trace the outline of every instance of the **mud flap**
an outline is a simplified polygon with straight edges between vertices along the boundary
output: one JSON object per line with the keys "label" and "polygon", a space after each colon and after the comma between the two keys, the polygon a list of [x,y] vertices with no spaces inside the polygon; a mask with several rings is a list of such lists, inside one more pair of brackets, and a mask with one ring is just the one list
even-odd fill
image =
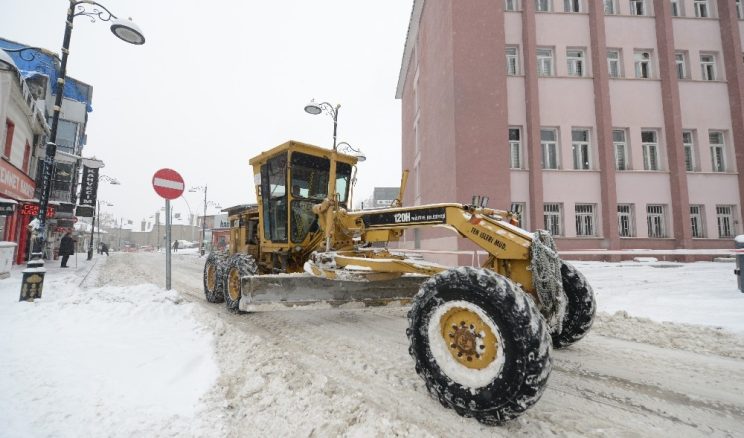
{"label": "mud flap", "polygon": [[260,310],[260,305],[271,304],[282,304],[288,306],[298,306],[322,303],[337,306],[348,303],[362,303],[366,306],[381,306],[397,301],[407,304],[418,291],[421,285],[428,277],[424,276],[404,276],[393,280],[371,281],[356,281],[334,280],[316,277],[309,274],[299,274],[283,275],[266,275],[246,277],[242,278],[242,297],[240,301],[240,310],[247,311]]}

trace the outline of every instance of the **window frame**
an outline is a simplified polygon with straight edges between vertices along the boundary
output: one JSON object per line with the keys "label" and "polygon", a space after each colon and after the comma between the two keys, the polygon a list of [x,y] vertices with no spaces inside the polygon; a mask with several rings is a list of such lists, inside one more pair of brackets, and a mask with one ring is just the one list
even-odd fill
{"label": "window frame", "polygon": [[[662,204],[647,204],[646,209],[647,216],[648,238],[667,238],[666,212],[666,206]],[[658,221],[654,222],[653,218],[658,218]],[[655,209],[659,211],[651,211]],[[654,232],[657,230],[658,228],[658,232]]]}
{"label": "window frame", "polygon": [[[641,49],[634,51],[634,57],[635,75],[636,79],[653,79],[654,70],[652,62],[653,58],[653,52],[650,50]],[[646,76],[642,75],[643,71],[642,67],[645,63],[646,67]],[[647,59],[639,59],[639,56],[643,56],[644,54],[649,56]]]}
{"label": "window frame", "polygon": [[[535,11],[538,12],[551,12],[552,10],[552,0],[535,0],[536,5],[535,6]],[[542,8],[541,7],[541,3],[545,5],[544,9]]]}
{"label": "window frame", "polygon": [[708,0],[693,0],[694,7],[695,11],[695,17],[700,18],[712,18],[710,4]]}
{"label": "window frame", "polygon": [[[556,170],[560,169],[559,142],[559,132],[557,128],[540,128],[540,136],[542,163],[542,169],[552,170]],[[554,167],[546,167],[547,162],[546,158],[553,156],[555,163]],[[543,133],[547,133],[552,131],[554,138],[553,140],[547,140],[543,139]],[[552,145],[552,151],[549,150],[551,145]]]}
{"label": "window frame", "polygon": [[[510,165],[510,169],[514,169],[518,170],[523,169],[522,150],[522,128],[515,126],[509,126],[508,129],[508,136],[510,159],[509,158]],[[515,140],[512,139],[512,133],[515,130],[519,137]],[[516,168],[515,165],[515,147],[516,149]]]}
{"label": "window frame", "polygon": [[[726,143],[724,131],[716,130],[710,130],[708,135],[711,154],[711,166],[712,172],[725,173],[727,165],[726,154]],[[713,135],[720,135],[720,143],[713,143],[712,138]]]}
{"label": "window frame", "polygon": [[586,55],[586,50],[582,48],[572,48],[566,48],[566,63],[568,76],[573,77],[583,77],[587,76],[586,71],[587,60]]}
{"label": "window frame", "polygon": [[607,15],[614,15],[618,14],[618,9],[617,7],[616,0],[603,0],[603,4],[604,14]]}
{"label": "window frame", "polygon": [[[550,47],[537,47],[536,51],[537,61],[538,77],[550,77],[555,76],[555,64],[554,60],[555,56],[555,52],[554,48]],[[549,71],[546,75],[543,68],[548,61]],[[549,55],[541,55],[541,51],[544,53],[549,53]]]}
{"label": "window frame", "polygon": [[[716,205],[716,214],[718,237],[722,239],[727,238],[733,238],[736,234],[736,228],[735,205]],[[721,220],[726,219],[728,220]]]}
{"label": "window frame", "polygon": [[[630,15],[635,16],[647,16],[646,4],[645,0],[630,0]],[[640,6],[640,9],[637,7]]]}
{"label": "window frame", "polygon": [[[607,49],[608,77],[614,79],[621,78],[623,77],[622,60],[622,49]],[[612,66],[613,62],[617,67],[617,74],[613,76]],[[617,55],[617,58],[613,59],[609,57],[611,53]]]}
{"label": "window frame", "polygon": [[[507,68],[506,72],[507,76],[517,76],[521,74],[520,70],[519,55],[519,46],[505,46],[505,52]],[[513,54],[508,53],[513,49]],[[514,68],[512,72],[511,68],[512,64]]]}
{"label": "window frame", "polygon": [[[694,172],[696,163],[695,156],[695,134],[693,130],[683,130],[682,135],[683,149],[685,156],[685,168],[687,172]],[[689,141],[686,141],[685,136],[689,134]]]}
{"label": "window frame", "polygon": [[678,80],[685,80],[689,79],[689,72],[687,64],[687,53],[683,51],[676,51],[675,54],[675,64],[677,75]]}
{"label": "window frame", "polygon": [[[583,203],[581,204],[575,204],[575,210],[574,208],[576,235],[578,237],[597,237],[596,216],[596,204],[589,204]],[[585,211],[579,211],[581,210],[587,210]]]}
{"label": "window frame", "polygon": [[[510,12],[519,11],[519,0],[505,0],[504,7],[504,11],[506,12]],[[512,7],[510,8],[509,6],[511,3]]]}
{"label": "window frame", "polygon": [[582,0],[564,0],[564,13],[582,13],[583,9]]}
{"label": "window frame", "polygon": [[[644,171],[660,171],[659,154],[659,130],[646,129],[641,131],[641,143],[643,154]],[[655,141],[652,142],[646,141],[642,138],[644,133],[653,133]]]}
{"label": "window frame", "polygon": [[[571,132],[572,138],[572,147],[573,169],[576,170],[592,170],[591,134],[589,129],[585,128],[572,128]],[[580,133],[585,135],[585,140],[576,140],[574,136],[575,133]]]}
{"label": "window frame", "polygon": [[[715,54],[711,53],[700,53],[701,77],[702,81],[717,81],[718,79],[717,58]],[[711,59],[707,61],[703,59],[707,57]]]}
{"label": "window frame", "polygon": [[672,17],[680,17],[684,16],[683,9],[683,2],[679,0],[671,0],[671,13]]}
{"label": "window frame", "polygon": [[[544,229],[551,233],[554,236],[563,236],[563,224],[562,211],[563,213],[562,203],[543,203]],[[555,219],[548,222],[549,217]],[[555,229],[557,233],[552,232]]]}
{"label": "window frame", "polygon": [[744,20],[744,6],[742,0],[735,0],[735,4],[737,13],[737,18],[740,20]]}
{"label": "window frame", "polygon": [[[622,238],[623,237],[635,237],[636,235],[635,227],[634,204],[617,204],[618,224],[618,236]],[[627,235],[623,233],[626,228],[623,223],[623,218],[627,218]]]}
{"label": "window frame", "polygon": [[[627,129],[620,128],[618,129],[613,129],[612,132],[613,149],[615,157],[615,170],[619,171],[623,171],[630,170],[630,163],[628,157],[628,136]],[[623,162],[621,167],[619,160],[618,148],[621,144],[623,148],[622,155]],[[616,140],[615,133],[622,133],[624,139],[620,140]]]}
{"label": "window frame", "polygon": [[705,238],[705,223],[704,204],[690,204],[690,212],[691,230],[691,234],[692,238]]}

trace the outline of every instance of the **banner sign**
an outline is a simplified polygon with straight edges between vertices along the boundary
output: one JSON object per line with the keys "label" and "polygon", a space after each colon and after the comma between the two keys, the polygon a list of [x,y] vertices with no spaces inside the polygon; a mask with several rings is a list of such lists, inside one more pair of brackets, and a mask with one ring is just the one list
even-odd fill
{"label": "banner sign", "polygon": [[35,182],[28,176],[5,160],[0,160],[0,192],[4,193],[6,196],[18,199],[34,199]]}
{"label": "banner sign", "polygon": [[83,166],[81,193],[79,203],[80,206],[84,206],[95,207],[98,184],[98,168],[90,168],[86,166]]}
{"label": "banner sign", "polygon": [[82,217],[92,217],[94,216],[95,208],[91,206],[77,206],[75,214],[75,216]]}

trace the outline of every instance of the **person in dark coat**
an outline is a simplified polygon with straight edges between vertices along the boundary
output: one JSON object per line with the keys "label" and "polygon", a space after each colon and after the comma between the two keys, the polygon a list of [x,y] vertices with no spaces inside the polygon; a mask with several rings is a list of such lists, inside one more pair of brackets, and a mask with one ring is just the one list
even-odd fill
{"label": "person in dark coat", "polygon": [[74,254],[75,250],[74,243],[75,245],[75,240],[71,236],[69,231],[62,238],[60,244],[59,251],[59,255],[62,256],[61,265],[62,268],[67,268],[67,262],[70,255]]}
{"label": "person in dark coat", "polygon": [[109,255],[109,250],[107,244],[103,243],[102,243],[101,248],[101,253],[103,254],[105,253],[108,257]]}
{"label": "person in dark coat", "polygon": [[176,252],[178,251],[179,245],[178,240],[176,240],[173,244],[173,251]]}

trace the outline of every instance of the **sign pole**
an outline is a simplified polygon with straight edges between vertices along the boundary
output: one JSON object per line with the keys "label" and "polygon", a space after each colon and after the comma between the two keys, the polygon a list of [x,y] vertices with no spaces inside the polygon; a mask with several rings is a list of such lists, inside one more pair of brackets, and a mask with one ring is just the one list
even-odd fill
{"label": "sign pole", "polygon": [[170,200],[166,198],[165,202],[166,220],[166,237],[165,235],[166,243],[165,242],[166,249],[166,290],[171,290],[171,229],[170,206]]}

